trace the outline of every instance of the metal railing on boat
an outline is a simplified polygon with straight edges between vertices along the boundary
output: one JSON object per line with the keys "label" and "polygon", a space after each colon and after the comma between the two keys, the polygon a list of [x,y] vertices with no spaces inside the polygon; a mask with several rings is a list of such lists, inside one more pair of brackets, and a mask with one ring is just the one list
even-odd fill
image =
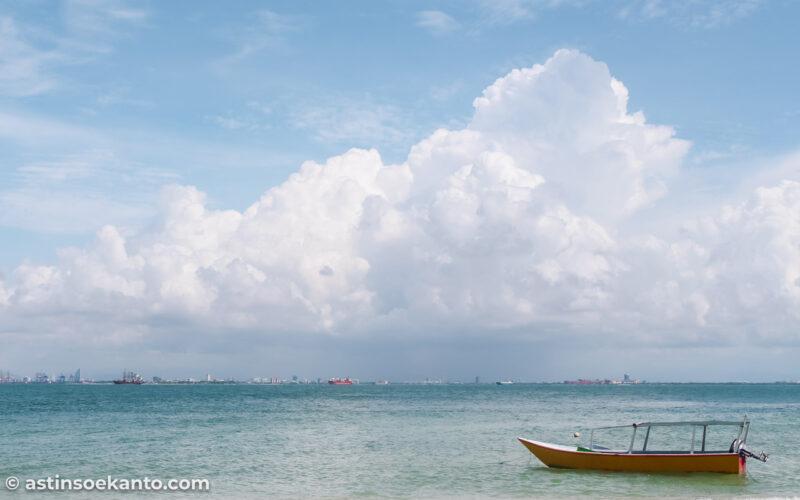
{"label": "metal railing on boat", "polygon": [[702,427],[703,430],[700,453],[705,453],[706,440],[707,430],[709,426],[739,426],[739,431],[734,442],[741,440],[743,446],[746,442],[749,431],[750,422],[745,414],[743,421],[723,421],[719,420],[697,421],[669,422],[642,422],[625,425],[609,426],[592,428],[590,431],[590,450],[597,450],[594,446],[594,430],[601,430],[618,429],[632,427],[633,431],[627,451],[625,453],[632,455],[637,429],[641,427],[646,427],[647,429],[642,450],[643,453],[647,451],[647,446],[649,439],[651,427],[663,427],[692,426],[692,437],[689,451],[690,455],[695,453],[696,432],[698,427]]}

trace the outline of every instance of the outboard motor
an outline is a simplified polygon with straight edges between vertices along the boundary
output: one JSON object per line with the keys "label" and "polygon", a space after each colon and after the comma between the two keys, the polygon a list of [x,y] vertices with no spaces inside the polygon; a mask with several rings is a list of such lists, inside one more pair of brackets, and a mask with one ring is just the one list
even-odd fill
{"label": "outboard motor", "polygon": [[741,457],[752,458],[766,463],[768,459],[768,455],[762,450],[758,455],[749,450],[743,445],[741,445],[738,452]]}
{"label": "outboard motor", "polygon": [[768,458],[768,454],[762,451],[758,455],[747,449],[743,441],[739,439],[735,439],[732,443],[729,449],[729,453],[738,453],[741,457],[748,458],[752,458],[763,462],[767,462]]}

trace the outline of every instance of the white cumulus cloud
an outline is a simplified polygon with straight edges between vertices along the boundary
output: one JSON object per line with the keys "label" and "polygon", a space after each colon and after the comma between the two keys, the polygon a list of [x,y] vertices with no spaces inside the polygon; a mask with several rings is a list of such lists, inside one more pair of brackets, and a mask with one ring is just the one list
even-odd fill
{"label": "white cumulus cloud", "polygon": [[463,331],[491,334],[513,330],[534,338],[557,330],[562,335],[609,335],[648,343],[705,342],[731,331],[726,340],[765,338],[796,342],[800,291],[800,183],[791,180],[756,191],[749,201],[719,211],[718,216],[687,221],[682,235],[673,241],[623,228],[625,220],[666,195],[690,147],[669,127],[647,123],[643,114],[627,110],[628,91],[604,65],[577,51],[561,50],[543,64],[514,71],[492,83],[475,101],[472,121],[463,130],[438,130],[412,148],[405,162],[387,166],[376,150],[354,149],[321,163],[307,162],[284,183],[269,190],[245,211],[209,209],[205,195],[189,185],[164,187],[155,224],[134,233],[106,225],[90,247],[62,249],[58,263],[48,267],[25,262],[0,284],[0,314],[7,333],[41,332],[58,322],[64,335],[116,335],[134,339],[167,323],[197,331],[249,331],[265,336],[313,332],[335,335],[375,336],[394,332],[456,335]]}

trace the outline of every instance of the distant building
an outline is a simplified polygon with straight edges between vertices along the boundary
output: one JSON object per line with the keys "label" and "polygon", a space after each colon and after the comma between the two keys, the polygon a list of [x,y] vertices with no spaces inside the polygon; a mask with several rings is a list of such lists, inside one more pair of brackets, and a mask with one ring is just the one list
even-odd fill
{"label": "distant building", "polygon": [[34,379],[36,383],[50,383],[50,379],[46,373],[39,372],[35,374],[35,379]]}
{"label": "distant building", "polygon": [[638,384],[641,382],[637,379],[631,379],[629,374],[624,374],[623,381],[619,382],[622,384]]}
{"label": "distant building", "polygon": [[480,378],[481,377],[477,376],[475,378],[475,384],[479,384],[480,382]]}
{"label": "distant building", "polygon": [[79,383],[81,382],[81,373],[80,369],[77,369],[74,375],[74,382]]}
{"label": "distant building", "polygon": [[159,383],[163,382],[163,379],[160,377],[158,376],[154,376],[153,375],[152,380],[154,383]]}
{"label": "distant building", "polygon": [[211,382],[211,377],[210,373],[207,373],[206,376],[206,382]]}

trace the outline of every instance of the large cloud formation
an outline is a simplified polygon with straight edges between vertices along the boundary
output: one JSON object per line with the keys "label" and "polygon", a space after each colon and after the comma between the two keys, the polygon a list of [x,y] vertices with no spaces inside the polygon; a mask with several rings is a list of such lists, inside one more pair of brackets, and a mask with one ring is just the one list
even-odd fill
{"label": "large cloud formation", "polygon": [[690,221],[676,241],[623,231],[627,219],[665,195],[690,146],[669,127],[647,124],[642,113],[628,113],[628,89],[610,75],[607,66],[577,51],[559,50],[544,64],[514,71],[492,83],[474,103],[474,119],[462,130],[439,130],[413,147],[402,165],[384,165],[377,151],[353,149],[322,164],[307,162],[283,184],[271,189],[244,212],[208,210],[204,194],[189,186],[164,187],[156,223],[131,234],[111,226],[103,227],[90,247],[61,250],[57,266],[20,265],[0,287],[0,315],[6,333],[99,331],[111,336],[140,335],[160,324],[181,324],[197,330],[261,332],[265,335],[310,332],[343,335],[498,333],[508,330],[530,336],[598,334],[650,343],[704,342],[726,331],[726,339],[763,337],[796,341],[800,301],[800,183],[789,181],[760,190],[739,206],[720,209],[718,216]]}

